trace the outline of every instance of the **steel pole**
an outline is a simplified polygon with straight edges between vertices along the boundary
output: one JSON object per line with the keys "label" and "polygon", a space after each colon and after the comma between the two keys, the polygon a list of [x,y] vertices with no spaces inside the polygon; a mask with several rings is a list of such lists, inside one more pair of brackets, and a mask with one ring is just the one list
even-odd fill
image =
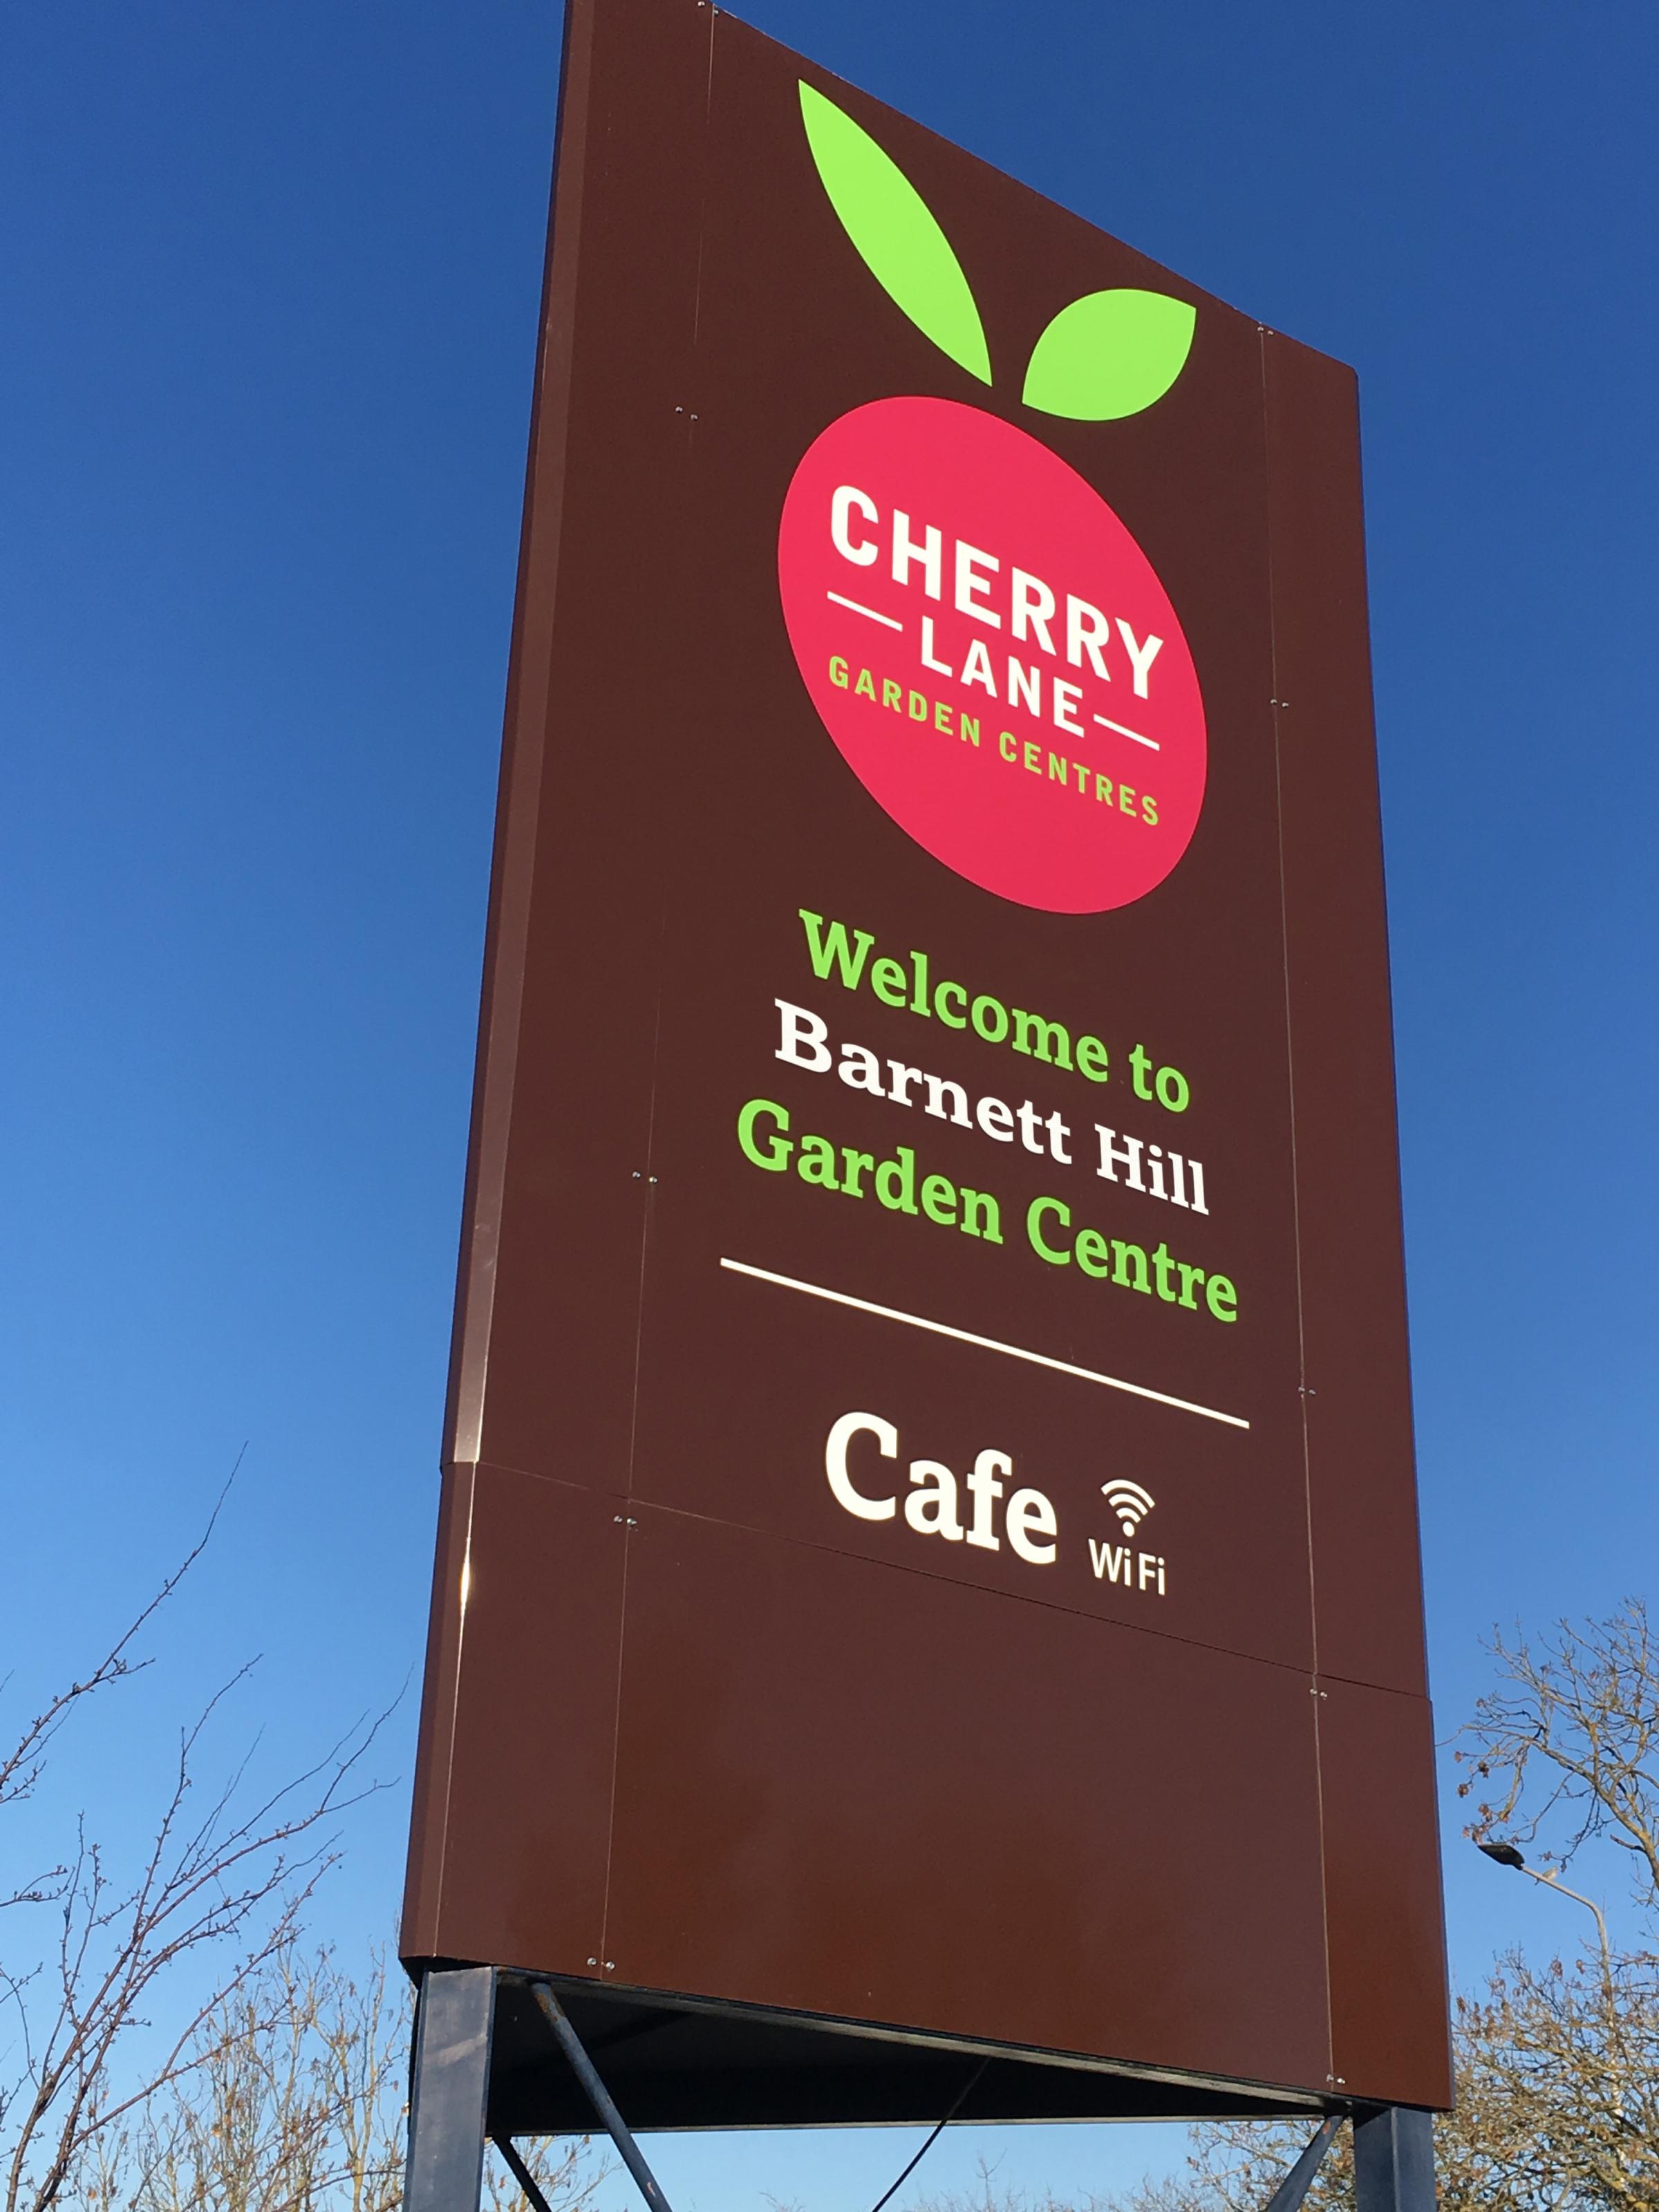
{"label": "steel pole", "polygon": [[1325,2119],[1278,2186],[1266,2208],[1266,2212],[1297,2212],[1342,2122],[1340,2114]]}
{"label": "steel pole", "polygon": [[1358,2212],[1435,2212],[1436,2200],[1431,2113],[1401,2106],[1383,2106],[1354,2117],[1355,2198]]}
{"label": "steel pole", "polygon": [[495,1984],[494,1967],[429,1970],[420,1984],[414,2043],[404,2212],[479,2212]]}
{"label": "steel pole", "polygon": [[653,2212],[671,2212],[667,2202],[636,2142],[549,1984],[539,1980],[532,1984],[538,2002],[583,2087]]}

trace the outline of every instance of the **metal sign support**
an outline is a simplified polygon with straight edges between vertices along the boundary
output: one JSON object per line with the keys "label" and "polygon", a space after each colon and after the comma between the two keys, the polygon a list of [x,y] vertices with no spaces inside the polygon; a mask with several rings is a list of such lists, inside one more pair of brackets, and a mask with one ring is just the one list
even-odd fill
{"label": "metal sign support", "polygon": [[[488,2125],[489,2085],[498,1972],[491,1966],[429,1970],[420,1983],[411,2070],[410,2129],[404,2212],[478,2212]],[[1358,2107],[1353,2113],[1356,2212],[1436,2212],[1431,2113],[1409,2107]],[[523,1977],[558,2044],[653,2212],[671,2212],[660,2186],[548,1982]],[[1264,2212],[1298,2212],[1342,2120],[1339,2113],[1326,2119],[1276,2189]],[[534,2212],[547,2212],[545,2201],[513,2142],[497,2136],[497,2144]]]}
{"label": "metal sign support", "polygon": [[1436,2193],[1433,2152],[1433,2115],[1426,2111],[1400,2106],[1382,2106],[1355,2112],[1353,2124],[1356,2203],[1358,2212],[1435,2212]]}
{"label": "metal sign support", "polygon": [[419,1986],[414,2035],[404,2212],[477,2212],[481,2191],[495,1981],[495,1968],[485,1966],[428,1972]]}
{"label": "metal sign support", "polygon": [[611,2137],[652,2212],[670,2212],[670,2208],[649,2166],[549,1984],[538,1980],[531,1984],[536,2000],[598,2115]]}
{"label": "metal sign support", "polygon": [[[422,1980],[417,1997],[404,2212],[478,2212],[488,2120],[489,2068],[497,1975],[492,1967],[429,1970]],[[533,1979],[528,1984],[555,2038],[653,2212],[672,2212],[663,2192],[550,1984]],[[525,2162],[509,2138],[495,2137],[498,2148],[536,2212],[548,2212],[544,2198]]]}
{"label": "metal sign support", "polygon": [[1340,2115],[1327,2118],[1278,2185],[1264,2212],[1297,2212],[1341,2124]]}

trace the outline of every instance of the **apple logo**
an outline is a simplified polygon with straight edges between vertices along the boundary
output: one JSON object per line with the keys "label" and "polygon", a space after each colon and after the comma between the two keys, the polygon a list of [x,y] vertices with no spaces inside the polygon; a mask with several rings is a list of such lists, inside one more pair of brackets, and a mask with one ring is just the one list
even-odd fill
{"label": "apple logo", "polygon": [[[1123,522],[1068,463],[1017,424],[963,402],[920,394],[871,401],[827,425],[799,462],[784,501],[777,549],[780,590],[791,646],[814,708],[844,759],[877,803],[922,848],[967,880],[1011,901],[1052,912],[1099,912],[1138,900],[1166,878],[1188,847],[1204,797],[1206,750],[1204,703],[1182,626],[1155,570]],[[895,303],[959,367],[989,386],[989,349],[967,279],[933,214],[884,150],[826,97],[803,83],[799,92],[808,143],[830,203],[859,254]],[[1186,363],[1194,310],[1162,295],[1119,289],[1087,295],[1056,314],[1033,349],[1021,398],[1036,412],[1101,422],[1139,412],[1167,392]]]}

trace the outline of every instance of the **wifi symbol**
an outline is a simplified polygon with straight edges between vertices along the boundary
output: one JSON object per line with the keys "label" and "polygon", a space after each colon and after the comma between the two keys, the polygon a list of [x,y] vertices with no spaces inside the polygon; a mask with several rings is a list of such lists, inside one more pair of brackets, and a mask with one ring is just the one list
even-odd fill
{"label": "wifi symbol", "polygon": [[1102,1492],[1119,1520],[1127,1540],[1132,1540],[1139,1523],[1154,1509],[1155,1500],[1145,1488],[1133,1480],[1119,1478],[1102,1486]]}

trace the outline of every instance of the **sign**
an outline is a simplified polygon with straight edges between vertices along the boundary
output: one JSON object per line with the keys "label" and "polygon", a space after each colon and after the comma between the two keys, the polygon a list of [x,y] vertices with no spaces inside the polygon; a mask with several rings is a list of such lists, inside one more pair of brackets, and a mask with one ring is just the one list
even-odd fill
{"label": "sign", "polygon": [[[938,2116],[971,2054],[994,2053],[967,2117],[1240,2110],[1353,2098],[1436,2107],[1449,2099],[1429,1706],[1425,1701],[1354,387],[1350,371],[1260,325],[698,0],[573,0],[512,669],[436,1583],[403,1951],[557,1976],[635,2124]],[[520,2054],[519,2124],[558,2101]]]}

